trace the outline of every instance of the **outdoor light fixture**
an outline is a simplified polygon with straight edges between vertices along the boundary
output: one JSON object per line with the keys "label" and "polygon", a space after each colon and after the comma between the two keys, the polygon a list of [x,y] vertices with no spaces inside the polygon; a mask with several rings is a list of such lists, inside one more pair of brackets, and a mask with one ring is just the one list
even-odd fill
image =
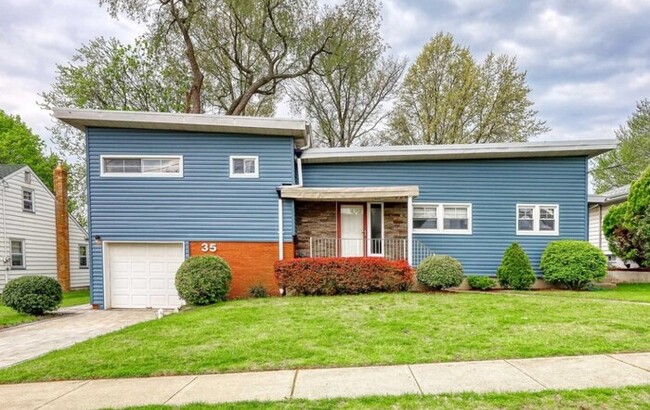
{"label": "outdoor light fixture", "polygon": [[97,245],[101,245],[102,242],[101,237],[102,236],[96,235],[94,237],[94,244]]}

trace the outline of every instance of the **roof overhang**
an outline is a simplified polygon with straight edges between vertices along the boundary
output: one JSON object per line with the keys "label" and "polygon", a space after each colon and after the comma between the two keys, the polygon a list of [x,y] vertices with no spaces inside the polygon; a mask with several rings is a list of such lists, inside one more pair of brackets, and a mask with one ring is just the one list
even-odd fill
{"label": "roof overhang", "polygon": [[367,147],[329,148],[312,148],[305,150],[302,156],[303,163],[336,163],[437,160],[484,159],[519,158],[552,157],[585,156],[590,158],[616,148],[616,140],[603,140],[586,140],[552,141],[513,143],[465,144],[441,145],[389,146]]}
{"label": "roof overhang", "polygon": [[305,146],[310,130],[307,121],[299,120],[259,117],[229,116],[221,116],[206,114],[193,114],[125,111],[73,109],[71,108],[53,108],[54,117],[84,132],[88,127],[133,129],[164,130],[217,133],[246,134],[265,136],[289,136],[295,138],[298,146]]}
{"label": "roof overhang", "polygon": [[336,187],[314,188],[309,188],[293,186],[280,187],[280,194],[282,199],[290,199],[316,201],[391,201],[399,202],[407,201],[408,197],[414,197],[419,195],[419,186],[413,186],[357,187],[350,187],[340,188]]}
{"label": "roof overhang", "polygon": [[614,196],[610,197],[601,195],[588,195],[588,203],[596,205],[605,205],[621,203],[626,201],[628,196],[626,193],[622,195]]}

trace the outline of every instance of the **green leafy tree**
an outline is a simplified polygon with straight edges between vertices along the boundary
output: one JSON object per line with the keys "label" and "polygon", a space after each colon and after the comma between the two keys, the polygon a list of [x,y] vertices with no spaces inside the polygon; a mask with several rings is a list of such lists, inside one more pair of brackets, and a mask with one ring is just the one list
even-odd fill
{"label": "green leafy tree", "polygon": [[46,153],[45,144],[42,139],[31,131],[19,116],[9,115],[0,109],[0,164],[23,164],[28,165],[49,188],[53,190],[53,170],[57,163],[58,159],[54,154]]}
{"label": "green leafy tree", "polygon": [[611,207],[605,216],[603,223],[603,231],[608,241],[610,249],[623,260],[634,262],[643,267],[650,267],[650,165],[631,186],[627,202]]}
{"label": "green leafy tree", "polygon": [[645,99],[637,103],[637,109],[627,121],[626,125],[619,127],[615,134],[619,143],[617,149],[596,157],[593,161],[591,172],[596,192],[601,193],[611,189],[629,184],[638,177],[650,164],[650,100]]}
{"label": "green leafy tree", "polygon": [[505,251],[501,264],[496,273],[497,279],[500,285],[505,288],[511,288],[519,290],[525,290],[530,289],[534,282],[536,277],[528,257],[523,248],[518,243],[514,242]]}
{"label": "green leafy tree", "polygon": [[353,145],[366,145],[372,142],[378,126],[384,121],[388,114],[383,105],[396,91],[407,62],[385,54],[388,48],[380,36],[381,8],[376,0],[350,0],[337,7],[335,11],[339,24],[350,29],[340,31],[336,37],[335,46],[331,52],[317,61],[313,72],[298,79],[290,91],[292,106],[295,112],[305,114],[314,126],[314,141],[316,145],[334,147],[345,147]]}
{"label": "green leafy tree", "polygon": [[525,141],[530,137],[549,131],[544,122],[537,119],[537,112],[531,108],[533,104],[528,97],[530,90],[526,82],[526,73],[518,70],[515,58],[489,53],[481,65],[475,61],[468,48],[455,43],[451,34],[439,33],[429,41],[408,71],[400,90],[384,139],[395,144],[444,144]]}

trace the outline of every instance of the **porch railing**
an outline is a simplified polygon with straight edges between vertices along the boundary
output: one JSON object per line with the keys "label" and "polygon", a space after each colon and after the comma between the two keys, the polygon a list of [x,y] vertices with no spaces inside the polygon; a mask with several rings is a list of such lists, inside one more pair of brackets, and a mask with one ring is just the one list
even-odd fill
{"label": "porch railing", "polygon": [[[373,256],[384,257],[390,260],[408,260],[409,247],[407,239],[397,239],[393,238],[377,239],[368,239],[356,238],[352,239],[340,238],[317,238],[311,237],[309,241],[309,253],[310,257],[342,257],[365,256]],[[417,240],[413,240],[413,251],[412,265],[417,266],[421,260],[434,254],[427,246]]]}

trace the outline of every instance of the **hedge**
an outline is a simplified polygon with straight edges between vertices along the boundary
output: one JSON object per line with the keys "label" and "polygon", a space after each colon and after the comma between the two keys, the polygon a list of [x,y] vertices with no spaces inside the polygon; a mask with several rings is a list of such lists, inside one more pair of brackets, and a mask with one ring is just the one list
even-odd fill
{"label": "hedge", "polygon": [[467,276],[468,285],[473,289],[480,290],[488,290],[493,289],[496,285],[496,281],[490,277],[484,276],[473,275],[471,276]]}
{"label": "hedge", "polygon": [[391,261],[377,257],[352,257],[350,258],[304,258],[279,261],[274,264],[275,276],[281,288],[285,290],[286,294],[301,295],[322,295],[357,294],[375,292],[392,292],[408,290],[412,286],[413,280],[413,270],[406,261]]}

